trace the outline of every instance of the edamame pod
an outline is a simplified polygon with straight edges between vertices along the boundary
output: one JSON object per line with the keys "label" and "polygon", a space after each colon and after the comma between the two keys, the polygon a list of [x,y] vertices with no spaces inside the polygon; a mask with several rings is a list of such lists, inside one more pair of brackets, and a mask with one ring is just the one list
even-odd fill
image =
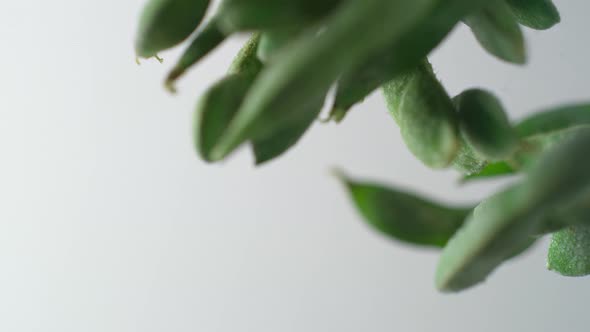
{"label": "edamame pod", "polygon": [[398,1],[365,0],[363,1],[346,1],[335,14],[326,19],[325,30],[320,34],[305,34],[278,54],[277,61],[273,61],[261,74],[255,82],[238,113],[214,152],[216,159],[222,159],[245,141],[271,135],[286,124],[303,116],[298,110],[307,108],[305,104],[320,98],[329,88],[340,74],[357,65],[362,59],[391,42],[402,37],[413,24],[424,16],[433,4],[433,0]]}
{"label": "edamame pod", "polygon": [[328,14],[338,7],[342,0],[300,0],[288,1],[266,0],[223,0],[219,8],[220,22],[225,31],[232,32],[254,30],[265,30],[292,26],[312,22]]}
{"label": "edamame pod", "polygon": [[471,29],[476,38],[483,48],[500,59],[517,64],[524,64],[526,61],[526,48],[522,31],[507,5],[504,1],[495,1],[483,9],[468,16],[463,20]]}
{"label": "edamame pod", "polygon": [[[586,223],[582,223],[571,226],[554,234],[553,234],[548,252],[547,264],[547,268],[564,276],[576,277],[590,275],[590,224]],[[587,214],[586,218],[590,217],[590,214]]]}
{"label": "edamame pod", "polygon": [[338,81],[336,94],[330,117],[337,122],[341,121],[352,106],[360,102],[372,92],[383,84],[419,64],[451,31],[463,17],[490,2],[486,0],[437,0],[429,13],[421,20],[417,22],[411,30],[395,43],[391,43],[366,59],[363,63],[352,70],[344,73]]}
{"label": "edamame pod", "polygon": [[520,137],[525,137],[545,133],[570,127],[580,125],[590,124],[590,104],[580,104],[576,105],[568,105],[536,113],[533,115],[526,118],[516,125],[516,129]]}
{"label": "edamame pod", "polygon": [[528,27],[539,30],[543,30],[548,29],[560,22],[560,15],[557,9],[551,0],[506,0],[517,20],[521,24]]}
{"label": "edamame pod", "polygon": [[372,228],[389,237],[400,241],[416,245],[442,248],[461,226],[473,208],[467,207],[451,207],[419,197],[415,195],[392,188],[387,188],[380,185],[352,180],[338,172],[338,177],[346,186],[356,207],[365,220]]}
{"label": "edamame pod", "polygon": [[423,64],[387,83],[383,87],[383,91],[386,101],[389,110],[398,124],[403,138],[411,152],[427,166],[435,168],[442,168],[447,166],[456,158],[460,142],[459,135],[457,113],[451,99],[433,73],[431,65],[425,60]]}
{"label": "edamame pod", "polygon": [[213,19],[207,23],[201,31],[199,31],[188,47],[184,52],[179,60],[166,78],[165,85],[170,92],[175,92],[174,83],[189,69],[222,43],[227,37],[219,28],[216,19]]}
{"label": "edamame pod", "polygon": [[460,128],[462,134],[469,146],[473,147],[477,153],[487,160],[493,161],[505,159],[511,155],[516,149],[518,145],[518,138],[508,119],[506,112],[498,99],[493,95],[485,90],[477,89],[471,89],[463,92],[454,98],[459,114]]}
{"label": "edamame pod", "polygon": [[148,0],[148,1],[141,14],[135,48],[137,56],[146,58],[155,56],[159,52],[177,45],[190,36],[200,23],[204,16],[209,5],[210,0]]}
{"label": "edamame pod", "polygon": [[524,181],[484,201],[474,210],[473,215],[449,242],[443,251],[436,274],[436,286],[443,291],[458,291],[472,286],[482,281],[498,266],[503,262],[529,246],[531,242],[531,236],[543,229],[544,217],[567,206],[573,201],[579,200],[590,187],[590,177],[587,171],[590,167],[590,156],[586,152],[590,142],[590,132],[577,135],[547,152],[532,168]]}
{"label": "edamame pod", "polygon": [[194,138],[197,149],[201,157],[208,162],[215,161],[211,156],[211,152],[225,132],[238,110],[251,86],[256,76],[262,68],[262,64],[256,57],[256,51],[259,41],[259,35],[252,36],[241,50],[230,67],[228,75],[219,82],[206,91],[199,101],[195,117]]}

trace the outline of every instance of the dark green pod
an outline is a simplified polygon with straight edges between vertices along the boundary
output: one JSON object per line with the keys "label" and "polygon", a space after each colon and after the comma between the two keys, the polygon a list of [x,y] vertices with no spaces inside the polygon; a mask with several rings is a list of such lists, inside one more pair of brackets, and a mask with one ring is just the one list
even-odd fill
{"label": "dark green pod", "polygon": [[564,276],[576,277],[590,275],[590,212],[586,216],[586,223],[582,223],[571,226],[552,235],[552,237],[548,252],[547,264],[547,268]]}
{"label": "dark green pod", "polygon": [[506,0],[516,18],[520,24],[534,29],[541,30],[549,29],[560,22],[560,13],[551,0]]}
{"label": "dark green pod", "polygon": [[271,29],[267,30],[262,33],[261,38],[260,44],[258,50],[258,56],[261,61],[266,62],[270,61],[271,58],[283,48],[291,41],[296,39],[303,29],[301,26],[289,26],[291,27],[286,27]]}
{"label": "dark green pod", "polygon": [[201,157],[207,161],[216,161],[211,157],[211,152],[218,143],[236,114],[257,75],[260,71],[262,67],[262,63],[256,58],[256,51],[259,41],[259,35],[254,35],[245,45],[238,54],[230,67],[228,75],[207,90],[199,100],[195,116],[194,137],[195,145]]}
{"label": "dark green pod", "polygon": [[153,57],[159,52],[177,45],[190,36],[198,27],[205,14],[210,2],[209,0],[149,0],[144,8],[140,18],[138,31],[135,46],[137,56],[146,58]]}
{"label": "dark green pod", "polygon": [[338,7],[342,0],[322,0],[320,1],[314,0],[280,1],[274,0],[223,0],[219,8],[220,22],[224,29],[229,32],[260,30],[264,30],[289,27],[296,25],[298,26],[310,23],[328,14]]}
{"label": "dark green pod", "polygon": [[578,135],[557,146],[544,155],[530,170],[526,179],[522,182],[484,201],[474,210],[473,215],[449,242],[443,251],[436,274],[436,286],[443,291],[458,291],[472,286],[482,281],[497,267],[504,261],[530,246],[532,236],[545,229],[545,217],[570,206],[574,202],[585,196],[590,188],[590,156],[587,152],[587,148],[590,144],[590,133],[586,132]]}
{"label": "dark green pod", "polygon": [[355,181],[339,174],[339,178],[344,182],[358,211],[372,228],[389,237],[400,241],[416,245],[442,248],[461,226],[471,211],[472,207],[451,207],[419,197],[413,194],[375,184]]}
{"label": "dark green pod", "polygon": [[257,79],[238,113],[215,151],[215,158],[222,159],[246,141],[272,135],[286,124],[302,117],[300,109],[307,109],[307,103],[312,102],[324,95],[340,74],[357,65],[359,61],[392,41],[402,37],[412,24],[426,13],[432,4],[432,0],[398,1],[364,0],[366,1],[346,1],[335,14],[326,19],[324,32],[320,33],[306,33],[288,46],[277,55],[277,60],[270,63]]}
{"label": "dark green pod", "polygon": [[173,92],[175,91],[174,84],[188,69],[197,63],[222,43],[228,36],[220,30],[216,20],[214,19],[206,24],[201,31],[199,31],[174,67],[170,72],[166,78],[165,85],[169,90]]}
{"label": "dark green pod", "polygon": [[461,132],[469,145],[474,148],[475,152],[487,160],[493,161],[507,158],[515,151],[518,145],[518,138],[515,131],[512,127],[505,111],[499,100],[493,95],[485,90],[477,89],[471,89],[463,92],[454,98],[459,114]]}
{"label": "dark green pod", "polygon": [[452,101],[434,74],[429,63],[425,60],[423,64],[387,83],[383,87],[383,91],[386,101],[389,110],[398,124],[403,138],[411,152],[427,166],[435,168],[442,168],[448,166],[456,157],[460,143],[458,127],[458,116]]}
{"label": "dark green pod", "polygon": [[288,124],[283,128],[279,130],[274,134],[266,137],[253,140],[252,144],[256,165],[260,165],[269,161],[283,154],[296,144],[313,124],[319,116],[324,102],[325,96],[321,96],[316,103],[310,103],[307,107],[310,109],[302,109],[301,113],[305,115],[296,121]]}
{"label": "dark green pod", "polygon": [[468,16],[463,20],[471,29],[479,43],[490,53],[501,59],[512,63],[523,64],[526,62],[526,50],[523,33],[518,23],[513,16],[509,8],[504,1],[495,1],[483,9]]}

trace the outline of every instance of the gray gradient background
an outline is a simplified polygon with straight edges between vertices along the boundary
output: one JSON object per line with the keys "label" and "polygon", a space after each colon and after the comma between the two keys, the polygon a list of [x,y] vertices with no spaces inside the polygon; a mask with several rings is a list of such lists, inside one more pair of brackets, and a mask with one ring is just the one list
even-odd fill
{"label": "gray gradient background", "polygon": [[[356,109],[342,125],[316,125],[297,147],[281,159],[259,169],[253,168],[251,156],[243,149],[222,165],[207,165],[198,160],[191,145],[191,121],[194,102],[207,85],[223,74],[241,40],[232,40],[179,84],[180,96],[172,97],[161,88],[161,80],[179,52],[164,53],[165,66],[149,60],[136,67],[131,46],[141,0],[115,1],[31,1],[0,1],[0,152],[0,331],[102,332],[153,331],[373,331],[587,331],[590,319],[587,313],[590,279],[565,279],[545,270],[546,240],[529,253],[499,268],[484,285],[457,295],[441,295],[432,287],[437,252],[408,247],[382,238],[363,225],[338,183],[327,172],[333,166],[341,166],[352,174],[403,186],[448,202],[468,202],[484,197],[499,185],[482,184],[458,188],[455,172],[427,170],[408,153],[378,93]],[[468,87],[479,86],[495,90],[515,119],[543,106],[589,99],[589,3],[579,0],[559,0],[564,23],[548,32],[527,31],[531,62],[523,69],[496,61],[481,50],[465,28],[460,27],[431,59],[450,93],[455,94]]]}

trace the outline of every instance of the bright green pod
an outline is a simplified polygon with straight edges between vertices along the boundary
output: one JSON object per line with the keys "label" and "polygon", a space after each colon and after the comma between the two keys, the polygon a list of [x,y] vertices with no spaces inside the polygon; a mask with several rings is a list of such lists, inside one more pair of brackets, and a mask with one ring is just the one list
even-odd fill
{"label": "bright green pod", "polygon": [[360,102],[383,84],[417,65],[446,37],[465,15],[480,9],[483,5],[488,4],[488,0],[437,0],[434,7],[430,11],[422,20],[416,22],[415,26],[403,37],[394,43],[390,44],[369,57],[359,66],[350,71],[344,73],[338,81],[335,98],[330,117],[337,122],[341,121],[352,106]]}
{"label": "bright green pod", "polygon": [[585,132],[577,135],[549,151],[531,168],[526,179],[486,200],[476,207],[471,217],[449,242],[443,251],[437,270],[436,285],[441,291],[459,291],[470,287],[484,280],[499,265],[530,246],[532,236],[541,232],[545,227],[545,217],[570,206],[574,202],[581,199],[590,190],[590,155],[586,153],[590,142],[590,132]]}
{"label": "bright green pod", "polygon": [[456,158],[460,143],[458,124],[458,116],[452,101],[434,74],[430,63],[424,60],[423,64],[387,83],[383,87],[383,91],[389,111],[397,122],[404,140],[411,152],[426,165],[433,168],[442,168],[448,166]]}
{"label": "bright green pod", "polygon": [[175,91],[174,83],[190,68],[196,64],[207,55],[221,44],[228,36],[220,30],[216,20],[212,19],[200,30],[183,53],[181,57],[174,67],[170,72],[166,78],[165,85],[171,92]]}
{"label": "bright green pod", "polygon": [[487,160],[493,161],[500,160],[507,158],[515,151],[518,146],[519,141],[515,131],[512,127],[505,111],[500,101],[494,95],[487,91],[479,89],[471,89],[463,92],[454,98],[459,116],[461,133],[469,145],[474,148],[475,152]]}
{"label": "bright green pod", "polygon": [[[572,226],[553,234],[548,252],[547,264],[547,268],[564,276],[576,277],[590,275],[590,224],[586,223],[581,223]],[[586,218],[590,217],[587,213]]]}
{"label": "bright green pod", "polygon": [[526,61],[526,50],[523,33],[518,23],[510,11],[510,9],[504,1],[496,1],[483,9],[468,16],[463,20],[471,29],[481,46],[493,55],[505,61],[517,64],[524,64]]}
{"label": "bright green pod", "polygon": [[577,105],[569,105],[543,111],[535,113],[519,122],[515,127],[520,137],[525,137],[545,133],[570,127],[580,125],[590,124],[590,104],[579,104]]}
{"label": "bright green pod", "polygon": [[326,96],[321,96],[316,103],[310,103],[300,112],[306,115],[295,122],[290,123],[274,134],[270,136],[253,140],[252,144],[256,165],[261,165],[283,154],[296,144],[313,124],[319,116]]}
{"label": "bright green pod", "polygon": [[219,8],[220,23],[224,29],[229,32],[260,30],[264,30],[289,27],[295,25],[307,24],[325,16],[338,7],[342,0],[304,0],[288,1],[266,0],[223,0]]}
{"label": "bright green pod", "polygon": [[257,79],[226,134],[214,152],[216,159],[222,159],[247,140],[261,138],[271,135],[288,123],[296,121],[305,115],[300,112],[304,104],[324,95],[340,74],[358,65],[359,61],[392,41],[402,37],[409,28],[426,13],[434,0],[398,1],[364,0],[366,1],[346,1],[335,14],[326,19],[322,33],[306,33],[277,54],[277,60],[269,64]]}
{"label": "bright green pod", "polygon": [[226,77],[208,89],[201,97],[198,103],[195,115],[194,136],[195,145],[202,159],[210,162],[215,161],[211,156],[211,152],[218,143],[236,114],[257,75],[260,71],[262,67],[262,63],[256,58],[256,51],[259,41],[259,35],[253,35],[248,41],[238,54],[232,64]]}
{"label": "bright green pod", "polygon": [[549,29],[560,22],[560,15],[558,10],[551,0],[506,0],[517,20],[521,24],[530,28],[540,30]]}
{"label": "bright green pod", "polygon": [[452,207],[393,188],[389,188],[376,184],[353,180],[341,174],[337,174],[345,185],[358,211],[372,228],[392,239],[415,245],[442,248],[461,226],[467,217],[471,213],[472,207]]}
{"label": "bright green pod", "polygon": [[144,8],[140,18],[138,31],[135,46],[137,56],[147,58],[155,56],[159,52],[177,45],[190,36],[197,28],[205,15],[210,2],[209,0],[149,0]]}

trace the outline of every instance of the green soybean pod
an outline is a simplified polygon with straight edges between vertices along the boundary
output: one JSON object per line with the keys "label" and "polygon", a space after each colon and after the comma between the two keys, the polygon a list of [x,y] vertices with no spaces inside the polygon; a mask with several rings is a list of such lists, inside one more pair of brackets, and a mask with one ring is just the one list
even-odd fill
{"label": "green soybean pod", "polygon": [[415,245],[442,248],[461,226],[472,210],[472,207],[458,207],[450,206],[420,197],[414,194],[372,183],[353,180],[337,171],[338,176],[345,185],[357,209],[371,227],[387,237]]}
{"label": "green soybean pod", "polygon": [[551,0],[506,0],[517,20],[521,24],[530,28],[540,30],[549,29],[560,22],[560,13]]}
{"label": "green soybean pod", "polygon": [[202,30],[198,32],[174,67],[169,73],[164,84],[170,92],[175,92],[174,84],[189,68],[193,66],[221,44],[228,36],[220,30],[216,19],[212,19],[204,26]]}
{"label": "green soybean pod", "polygon": [[590,175],[587,171],[590,167],[590,156],[585,152],[590,143],[590,132],[577,135],[549,151],[531,168],[525,180],[489,198],[476,207],[471,217],[449,242],[443,251],[436,273],[436,286],[443,291],[459,291],[470,287],[482,281],[497,267],[504,261],[530,246],[532,236],[539,233],[545,226],[545,217],[568,206],[574,201],[579,200],[590,188]]}
{"label": "green soybean pod", "polygon": [[399,40],[388,45],[369,57],[359,66],[350,71],[344,73],[338,81],[335,97],[330,117],[337,122],[341,121],[352,106],[360,102],[372,92],[388,81],[419,64],[452,30],[464,16],[483,7],[490,2],[486,0],[436,0],[435,5],[423,19],[417,22],[413,28]]}
{"label": "green soybean pod", "polygon": [[459,148],[455,157],[452,163],[452,167],[456,170],[468,176],[481,173],[489,164],[489,161],[477,154],[471,146],[467,142],[464,137],[460,137]]}
{"label": "green soybean pod", "polygon": [[469,26],[481,46],[493,55],[505,61],[517,64],[524,64],[526,61],[526,50],[523,33],[518,23],[510,11],[510,9],[504,1],[496,1],[479,11],[465,17],[463,21]]}
{"label": "green soybean pod", "polygon": [[138,31],[135,46],[137,56],[146,58],[153,57],[159,52],[177,45],[190,36],[197,28],[205,14],[210,2],[209,0],[149,0],[144,8],[140,18]]}
{"label": "green soybean pod", "polygon": [[[590,275],[590,224],[587,222],[573,225],[552,235],[552,237],[548,252],[547,263],[547,268],[564,276],[576,277]],[[586,218],[590,218],[590,214],[586,214]]]}
{"label": "green soybean pod", "polygon": [[277,54],[277,60],[266,67],[256,81],[227,132],[214,152],[217,159],[222,159],[247,140],[270,135],[285,124],[303,116],[300,111],[302,103],[322,96],[334,82],[341,73],[355,66],[365,57],[392,41],[402,37],[407,30],[429,10],[433,0],[399,1],[366,0],[364,1],[346,1],[335,14],[327,17],[322,34],[307,33]]}
{"label": "green soybean pod", "polygon": [[590,104],[578,104],[576,105],[568,105],[555,108],[535,113],[519,122],[516,126],[516,129],[520,137],[524,137],[553,131],[579,125],[590,124]]}
{"label": "green soybean pod", "polygon": [[255,30],[263,30],[288,27],[295,25],[305,24],[316,20],[328,14],[338,7],[342,0],[324,0],[320,1],[314,0],[280,1],[275,0],[223,0],[219,8],[220,22],[225,31],[231,32]]}
{"label": "green soybean pod", "polygon": [[487,160],[495,161],[504,159],[510,156],[516,149],[518,145],[518,137],[511,125],[507,115],[500,101],[494,95],[487,91],[479,89],[471,89],[463,92],[454,98],[455,103],[459,114],[460,126],[461,132],[469,145],[475,149],[475,152],[482,156]]}
{"label": "green soybean pod", "polygon": [[451,99],[435,76],[429,61],[424,61],[421,65],[389,82],[382,87],[388,109],[400,127],[401,135],[411,152],[426,165],[433,168],[442,168],[447,166],[456,158],[460,143],[457,113]]}
{"label": "green soybean pod", "polygon": [[256,57],[256,51],[259,40],[259,35],[252,36],[238,54],[232,64],[226,77],[208,89],[201,97],[198,103],[195,115],[194,130],[194,139],[195,145],[202,159],[210,162],[215,161],[211,156],[212,151],[227,129],[238,110],[258,73],[262,69],[262,64]]}

